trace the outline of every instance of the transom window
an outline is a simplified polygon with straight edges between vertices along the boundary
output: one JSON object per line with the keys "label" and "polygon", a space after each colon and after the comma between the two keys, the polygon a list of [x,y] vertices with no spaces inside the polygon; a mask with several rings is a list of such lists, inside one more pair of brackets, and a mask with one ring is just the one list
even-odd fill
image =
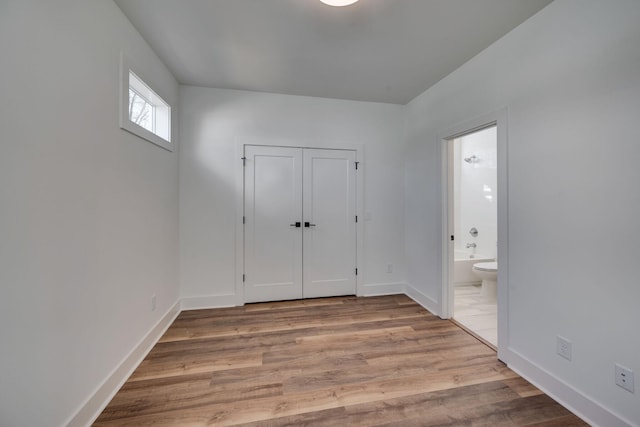
{"label": "transom window", "polygon": [[126,59],[123,54],[122,61],[122,82],[120,127],[140,137],[173,152],[171,141],[171,107],[130,68]]}

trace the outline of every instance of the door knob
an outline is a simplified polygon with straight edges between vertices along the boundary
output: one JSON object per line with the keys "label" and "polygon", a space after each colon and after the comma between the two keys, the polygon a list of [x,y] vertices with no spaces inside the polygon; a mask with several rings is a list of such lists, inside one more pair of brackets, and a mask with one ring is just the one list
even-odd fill
{"label": "door knob", "polygon": [[296,222],[292,224],[290,224],[290,227],[294,227],[299,228],[301,227],[301,222]]}
{"label": "door knob", "polygon": [[314,224],[309,222],[305,222],[304,224],[306,228],[312,227],[316,227],[316,224]]}

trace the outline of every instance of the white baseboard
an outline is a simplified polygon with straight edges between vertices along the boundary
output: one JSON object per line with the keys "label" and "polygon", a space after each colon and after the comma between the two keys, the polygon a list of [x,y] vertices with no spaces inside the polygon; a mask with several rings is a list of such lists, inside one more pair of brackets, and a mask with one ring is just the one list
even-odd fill
{"label": "white baseboard", "polygon": [[441,312],[439,304],[436,301],[412,287],[411,285],[407,284],[405,287],[405,294],[411,298],[419,304],[424,308],[433,314],[439,316]]}
{"label": "white baseboard", "polygon": [[142,361],[179,314],[180,310],[180,301],[178,300],[156,324],[140,341],[129,353],[115,369],[109,374],[105,380],[80,407],[77,411],[65,424],[68,427],[84,427],[92,424],[111,400],[116,393]]}
{"label": "white baseboard", "polygon": [[544,392],[572,412],[592,426],[611,427],[627,427],[638,426],[614,414],[600,404],[586,396],[571,386],[559,379],[517,352],[509,348],[508,367]]}
{"label": "white baseboard", "polygon": [[181,310],[189,310],[215,308],[230,307],[236,306],[236,294],[224,294],[222,295],[214,295],[194,297],[186,297],[181,299]]}
{"label": "white baseboard", "polygon": [[375,296],[388,295],[401,294],[405,293],[405,283],[371,283],[362,285],[358,296],[368,297],[369,296]]}

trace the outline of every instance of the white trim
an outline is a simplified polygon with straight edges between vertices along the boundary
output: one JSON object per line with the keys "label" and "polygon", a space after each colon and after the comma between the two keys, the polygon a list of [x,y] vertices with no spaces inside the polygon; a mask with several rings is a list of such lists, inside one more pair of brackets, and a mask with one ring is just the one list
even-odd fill
{"label": "white trim", "polygon": [[222,295],[213,295],[193,297],[185,297],[181,299],[181,305],[180,303],[181,310],[191,310],[215,308],[231,307],[236,306],[236,294],[224,294]]}
{"label": "white trim", "polygon": [[379,296],[386,295],[405,294],[406,283],[368,283],[362,285],[362,293],[357,295],[362,297]]}
{"label": "white trim", "polygon": [[363,144],[345,144],[351,149],[356,151],[356,161],[358,164],[358,168],[355,174],[356,184],[356,214],[358,218],[356,225],[356,266],[358,269],[358,273],[356,276],[356,295],[366,292],[363,285],[365,252],[364,249],[364,225],[365,221],[364,206],[364,175],[366,171],[365,164],[365,148]]}
{"label": "white trim", "polygon": [[74,414],[68,420],[64,425],[70,427],[91,425],[96,419],[134,371],[140,364],[160,338],[178,316],[180,312],[180,300],[177,300],[169,309],[165,314],[135,346],[87,399]]}
{"label": "white trim", "polygon": [[498,286],[498,310],[497,314],[498,324],[498,343],[502,342],[504,345],[498,345],[497,353],[499,359],[507,363],[509,362],[509,307],[509,257],[508,244],[509,240],[508,179],[508,110],[505,108],[495,113],[495,120],[497,127],[497,208],[498,232],[497,255],[496,259],[500,264],[498,270],[498,281],[504,284]]}
{"label": "white trim", "polygon": [[238,142],[235,146],[236,157],[239,167],[236,168],[235,185],[236,202],[235,243],[235,306],[242,306],[244,303],[244,283],[243,279],[244,269],[244,225],[243,221],[244,215],[244,171],[245,145]]}
{"label": "white trim", "polygon": [[356,214],[359,220],[356,225],[356,266],[359,270],[356,276],[356,295],[365,296],[367,292],[362,282],[363,273],[362,266],[364,262],[364,167],[365,149],[364,144],[358,143],[327,143],[301,144],[284,141],[276,143],[272,142],[248,141],[236,141],[235,153],[238,160],[238,166],[235,178],[236,196],[235,250],[236,256],[235,301],[235,305],[240,306],[244,304],[244,285],[243,281],[244,267],[244,229],[242,221],[244,213],[244,166],[242,161],[246,146],[259,146],[286,147],[308,149],[325,149],[355,151],[358,168],[356,175]]}
{"label": "white trim", "polygon": [[435,315],[440,317],[441,311],[441,305],[435,300],[419,291],[409,284],[406,284],[405,289],[405,294],[412,299],[417,303],[430,312]]}
{"label": "white trim", "polygon": [[509,349],[510,359],[508,367],[548,395],[570,411],[592,426],[613,427],[622,427],[639,426],[630,421],[626,420],[612,412],[570,385],[561,380],[538,365],[534,363],[513,349]]}
{"label": "white trim", "polygon": [[[120,128],[169,151],[174,151],[175,143],[171,143],[172,135],[173,107],[163,99],[167,99],[159,94],[156,90],[149,87],[148,82],[140,73],[138,67],[132,66],[132,62],[125,54],[121,52],[120,59],[120,88],[119,111],[119,124]],[[145,85],[168,107],[168,131],[169,141],[165,139],[129,120],[128,110],[129,100],[129,75],[130,71],[134,73],[139,80]]]}
{"label": "white trim", "polygon": [[453,149],[450,137],[438,138],[441,142],[441,177],[442,181],[441,202],[442,242],[442,300],[440,312],[442,318],[450,318],[453,314],[453,310],[454,300],[451,283],[454,279],[453,274],[454,265],[452,261],[454,258],[455,242],[450,240],[450,236],[455,234],[452,213],[454,208],[453,197],[448,197],[454,193],[453,183],[450,174],[449,166],[453,163]]}
{"label": "white trim", "polygon": [[438,143],[440,144],[442,161],[441,168],[442,216],[441,220],[443,261],[442,266],[442,297],[440,303],[440,312],[443,318],[450,318],[453,310],[453,296],[450,290],[453,285],[450,280],[453,267],[453,249],[448,237],[452,232],[451,222],[452,214],[448,195],[450,192],[449,166],[450,154],[450,141],[455,138],[493,125],[497,125],[497,187],[498,251],[499,262],[498,279],[498,358],[507,363],[510,354],[508,350],[509,344],[508,337],[508,292],[509,288],[508,271],[508,161],[507,149],[508,145],[508,116],[507,107],[458,124],[438,133]]}

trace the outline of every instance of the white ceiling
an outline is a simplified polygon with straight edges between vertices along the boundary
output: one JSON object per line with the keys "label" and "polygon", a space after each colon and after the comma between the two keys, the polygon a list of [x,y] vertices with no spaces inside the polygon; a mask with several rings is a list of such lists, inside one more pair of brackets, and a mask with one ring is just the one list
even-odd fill
{"label": "white ceiling", "polygon": [[361,0],[353,5],[344,7],[329,7],[316,0],[114,0],[119,6],[180,82],[189,85],[401,104],[405,104],[447,75],[548,4],[552,0]]}

